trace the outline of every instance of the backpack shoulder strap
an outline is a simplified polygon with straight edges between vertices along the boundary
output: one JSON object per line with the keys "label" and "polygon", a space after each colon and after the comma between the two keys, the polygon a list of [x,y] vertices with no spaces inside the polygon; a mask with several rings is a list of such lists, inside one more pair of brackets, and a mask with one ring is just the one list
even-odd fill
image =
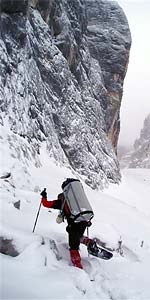
{"label": "backpack shoulder strap", "polygon": [[64,193],[62,193],[58,195],[58,200],[61,200],[62,204],[61,205],[60,212],[63,216],[64,215],[64,211],[65,201],[66,201],[64,195]]}

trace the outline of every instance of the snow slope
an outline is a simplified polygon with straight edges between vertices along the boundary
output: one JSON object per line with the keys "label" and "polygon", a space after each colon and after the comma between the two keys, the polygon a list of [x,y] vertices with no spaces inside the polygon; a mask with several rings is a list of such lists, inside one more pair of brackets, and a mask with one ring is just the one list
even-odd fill
{"label": "snow slope", "polygon": [[[18,158],[6,151],[2,151],[1,162],[1,175],[7,172],[11,172],[11,177],[7,179],[0,179],[0,219],[1,237],[12,240],[15,247],[19,254],[14,257],[0,253],[0,270],[1,274],[0,289],[0,299],[72,299],[112,299],[116,300],[125,299],[147,300],[150,299],[150,280],[149,276],[150,260],[150,241],[149,237],[150,229],[150,170],[136,169],[123,170],[122,177],[122,181],[120,185],[112,185],[103,191],[94,191],[83,183],[87,195],[94,210],[95,216],[93,220],[93,225],[89,228],[90,236],[99,238],[109,246],[116,249],[118,246],[118,242],[121,236],[122,242],[123,257],[115,251],[113,259],[106,261],[98,259],[88,255],[85,246],[81,245],[80,249],[84,270],[77,269],[71,265],[69,257],[67,238],[67,234],[65,230],[66,224],[56,224],[57,210],[48,210],[42,206],[34,234],[32,231],[38,209],[40,202],[40,191],[46,186],[48,194],[48,199],[55,199],[57,194],[61,191],[61,183],[68,176],[75,177],[71,170],[59,166],[49,159],[43,143],[43,149],[39,158],[40,163],[38,168],[35,168],[31,160],[26,167],[22,168],[21,162]],[[16,209],[12,203],[21,200],[21,205],[20,210]],[[144,241],[143,247],[141,247],[142,241]]]}

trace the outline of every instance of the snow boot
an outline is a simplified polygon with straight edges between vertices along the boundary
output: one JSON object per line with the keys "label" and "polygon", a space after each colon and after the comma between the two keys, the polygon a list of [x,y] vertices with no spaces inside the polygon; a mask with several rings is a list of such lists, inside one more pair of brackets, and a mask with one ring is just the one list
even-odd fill
{"label": "snow boot", "polygon": [[98,247],[95,239],[92,239],[86,236],[83,236],[80,240],[80,242],[87,246],[87,248],[88,252],[96,256],[99,251],[99,248]]}
{"label": "snow boot", "polygon": [[101,246],[97,245],[96,240],[92,240],[87,246],[88,253],[94,256],[98,257],[102,259],[107,260],[111,259],[113,257],[113,253],[107,249]]}
{"label": "snow boot", "polygon": [[74,266],[79,268],[82,269],[83,269],[81,262],[81,259],[80,254],[78,250],[70,250],[70,254],[71,260]]}
{"label": "snow boot", "polygon": [[88,253],[94,256],[98,257],[102,259],[108,260],[112,258],[113,256],[111,249],[110,250],[98,244],[97,246],[97,240],[95,239],[91,239],[87,237],[83,236],[80,240],[80,242],[87,246]]}
{"label": "snow boot", "polygon": [[97,256],[97,255],[99,251],[99,249],[95,240],[90,240],[87,246],[88,252],[92,254],[93,255]]}

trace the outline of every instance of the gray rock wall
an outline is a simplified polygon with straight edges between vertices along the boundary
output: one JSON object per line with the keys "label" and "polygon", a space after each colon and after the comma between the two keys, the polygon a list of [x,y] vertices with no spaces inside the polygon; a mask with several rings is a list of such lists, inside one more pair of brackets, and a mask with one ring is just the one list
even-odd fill
{"label": "gray rock wall", "polygon": [[86,182],[94,188],[105,185],[108,181],[118,182],[120,178],[119,165],[115,154],[119,130],[119,114],[122,94],[123,82],[127,67],[131,38],[126,18],[116,2],[104,1],[80,1],[66,0],[47,1],[34,0],[28,3],[27,13],[23,14],[15,11],[9,12],[5,9],[1,14],[0,63],[1,70],[0,95],[1,123],[5,125],[5,119],[9,120],[10,128],[13,132],[22,136],[39,154],[41,142],[46,142],[49,154],[58,161],[69,165],[80,174],[84,176]]}
{"label": "gray rock wall", "polygon": [[25,15],[27,14],[29,7],[29,2],[31,1],[27,0],[0,0],[1,13],[2,12],[4,12],[10,14],[19,13],[23,13]]}

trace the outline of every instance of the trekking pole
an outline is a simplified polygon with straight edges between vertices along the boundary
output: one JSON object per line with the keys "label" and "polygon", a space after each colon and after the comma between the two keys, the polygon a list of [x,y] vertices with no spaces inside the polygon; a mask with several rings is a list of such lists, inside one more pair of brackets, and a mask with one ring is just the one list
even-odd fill
{"label": "trekking pole", "polygon": [[[87,227],[87,236],[89,239],[89,227]],[[88,258],[90,255],[88,251],[88,253]]]}
{"label": "trekking pole", "polygon": [[[41,201],[39,207],[36,218],[32,232],[36,231],[35,230],[35,229],[37,222],[40,211],[41,207]],[[46,188],[44,188],[43,192],[46,193]]]}
{"label": "trekking pole", "polygon": [[39,207],[36,218],[32,232],[34,232],[36,225],[39,214],[41,207],[41,201]]}
{"label": "trekking pole", "polygon": [[87,236],[89,239],[89,227],[87,227]]}

